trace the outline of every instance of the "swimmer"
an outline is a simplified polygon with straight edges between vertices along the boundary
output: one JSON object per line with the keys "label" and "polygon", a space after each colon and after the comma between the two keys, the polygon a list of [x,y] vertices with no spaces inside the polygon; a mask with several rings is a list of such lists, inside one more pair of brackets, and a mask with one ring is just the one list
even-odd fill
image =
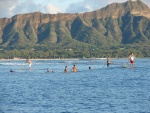
{"label": "swimmer", "polygon": [[77,72],[77,69],[75,65],[74,65],[72,69],[73,72]]}
{"label": "swimmer", "polygon": [[47,73],[51,72],[49,68],[47,68]]}
{"label": "swimmer", "polygon": [[10,71],[10,72],[14,72],[11,68]]}
{"label": "swimmer", "polygon": [[91,70],[91,67],[89,67],[89,70]]}
{"label": "swimmer", "polygon": [[123,63],[122,64],[123,68],[127,68],[127,65]]}
{"label": "swimmer", "polygon": [[107,63],[106,61],[107,64],[107,66],[108,68],[111,63],[109,58],[107,58]]}
{"label": "swimmer", "polygon": [[68,70],[66,65],[64,71],[66,73],[68,73]]}

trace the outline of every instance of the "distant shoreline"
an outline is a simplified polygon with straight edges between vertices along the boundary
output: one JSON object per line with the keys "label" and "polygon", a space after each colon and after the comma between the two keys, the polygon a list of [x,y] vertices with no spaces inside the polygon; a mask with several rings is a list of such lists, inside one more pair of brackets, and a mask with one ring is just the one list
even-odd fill
{"label": "distant shoreline", "polygon": [[[108,57],[104,58],[54,58],[56,59],[51,58],[47,59],[49,58],[34,58],[36,59],[32,58],[29,60],[106,60],[107,58]],[[1,58],[0,60],[28,60],[24,58],[19,58],[5,59]],[[122,58],[108,58],[112,60],[115,59],[129,59],[126,57]],[[150,58],[150,57],[141,57],[144,59]],[[135,59],[139,59],[141,58],[137,58]]]}
{"label": "distant shoreline", "polygon": [[[42,59],[39,58],[35,59],[29,59],[32,60],[106,60],[108,58],[68,58],[64,59],[66,58],[62,59],[61,58],[51,59]],[[1,60],[26,60],[28,59],[15,58],[13,59],[0,59]],[[126,58],[109,58],[112,59],[128,59]]]}
{"label": "distant shoreline", "polygon": [[[94,60],[98,59],[96,60],[105,59],[107,58],[72,58],[60,59],[62,58],[58,59],[60,58],[52,59],[39,59],[41,58],[33,59],[32,58],[29,60]],[[23,59],[17,58],[19,59],[16,58],[14,59],[0,59],[1,60],[26,60],[28,59]]]}

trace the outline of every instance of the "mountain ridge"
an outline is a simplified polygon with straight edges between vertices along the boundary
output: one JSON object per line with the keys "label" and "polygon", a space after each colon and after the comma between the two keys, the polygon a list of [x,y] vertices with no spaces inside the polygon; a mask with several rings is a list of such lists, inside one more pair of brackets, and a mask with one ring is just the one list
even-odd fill
{"label": "mountain ridge", "polygon": [[[141,40],[145,41],[149,40],[150,35],[149,34],[150,29],[148,25],[150,24],[150,11],[149,7],[140,0],[133,1],[129,0],[127,2],[121,3],[113,3],[105,7],[95,11],[82,13],[70,14],[65,13],[55,14],[44,14],[40,12],[37,12],[25,14],[20,14],[16,15],[11,18],[0,18],[0,45],[5,47],[12,46],[24,46],[28,44],[33,45],[46,43],[53,44],[62,42],[63,44],[67,40],[74,39],[81,42],[94,44],[98,43],[98,45],[111,45],[110,42],[114,44],[118,44],[122,43],[125,44],[132,43],[141,42]],[[135,25],[139,28],[136,32],[135,30]],[[144,24],[142,28],[141,28],[140,24]],[[129,27],[130,31],[127,31]],[[137,25],[132,24],[136,23]],[[133,21],[136,20],[136,22]]]}

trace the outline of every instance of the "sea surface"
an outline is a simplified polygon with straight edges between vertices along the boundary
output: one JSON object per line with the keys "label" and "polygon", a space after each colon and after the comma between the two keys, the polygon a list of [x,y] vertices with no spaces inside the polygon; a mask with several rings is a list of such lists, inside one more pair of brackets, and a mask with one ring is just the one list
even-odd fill
{"label": "sea surface", "polygon": [[[0,113],[150,113],[150,58],[142,59],[138,59],[138,57],[135,61],[134,68],[130,68],[130,65],[128,59],[111,59],[112,64],[108,67],[106,67],[106,59],[84,60],[31,60],[32,63],[31,70],[25,60],[0,60]],[[73,73],[71,70],[75,64],[79,72]],[[64,73],[65,66],[68,66],[68,74]],[[48,67],[52,72],[46,72]],[[9,72],[11,68],[15,72]],[[123,65],[127,65],[126,69]],[[91,70],[88,68],[91,67]]]}

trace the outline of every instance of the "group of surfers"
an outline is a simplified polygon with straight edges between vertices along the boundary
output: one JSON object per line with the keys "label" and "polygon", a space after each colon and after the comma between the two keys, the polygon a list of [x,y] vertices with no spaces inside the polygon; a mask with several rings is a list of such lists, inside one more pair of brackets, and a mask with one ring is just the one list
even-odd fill
{"label": "group of surfers", "polygon": [[[130,65],[131,68],[133,68],[134,63],[134,59],[135,57],[133,53],[131,53],[129,57]],[[110,64],[113,64],[111,63],[109,58],[107,58],[107,62],[106,63],[108,68]],[[76,72],[77,70],[76,66],[74,65],[72,69],[72,72]],[[65,73],[68,73],[67,65],[64,70]],[[124,63],[123,66],[125,69],[127,67]],[[89,67],[89,70],[91,70],[91,67]]]}
{"label": "group of surfers", "polygon": [[[135,57],[133,53],[131,53],[129,57],[130,65],[131,68],[133,68],[134,64],[134,59]],[[109,58],[107,58],[107,62],[106,63],[108,68],[110,64],[114,64],[112,62],[111,63]],[[125,69],[127,67],[124,63],[123,66]]]}
{"label": "group of surfers", "polygon": [[[130,65],[131,68],[133,68],[134,63],[134,59],[135,57],[133,53],[131,53],[129,57]],[[107,58],[107,61],[106,64],[108,68],[110,64],[114,64],[109,60],[111,59]],[[27,58],[27,62],[28,64],[30,69],[31,69],[31,65],[32,65],[31,61],[28,59]],[[72,69],[72,72],[77,72],[77,68],[75,64]],[[64,71],[66,73],[68,73],[68,68],[66,65]],[[48,68],[47,67],[47,72],[54,72],[52,71]],[[127,67],[124,63],[123,66],[125,69]],[[10,69],[10,72],[14,72],[14,71]],[[89,70],[91,70],[91,67],[89,67]]]}
{"label": "group of surfers", "polygon": [[[135,57],[133,53],[131,53],[129,57],[130,65],[131,68],[133,68],[134,63],[134,59]],[[108,68],[110,64],[113,64],[111,63],[109,58],[107,58],[107,62],[106,63]],[[74,65],[72,69],[72,72],[77,72],[77,69],[75,65]],[[64,71],[66,73],[68,73],[68,69],[66,65]],[[127,67],[124,63],[123,66],[125,69]],[[89,70],[91,70],[91,67],[89,67]]]}

